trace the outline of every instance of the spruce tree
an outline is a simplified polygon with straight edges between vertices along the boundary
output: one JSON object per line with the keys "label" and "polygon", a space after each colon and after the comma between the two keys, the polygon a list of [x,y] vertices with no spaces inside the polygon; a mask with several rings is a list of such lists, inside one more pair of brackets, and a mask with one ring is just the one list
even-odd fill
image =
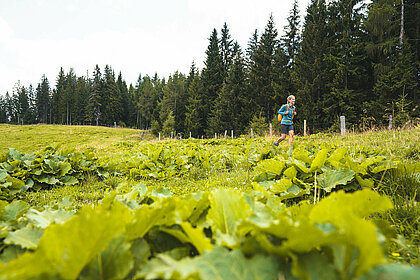
{"label": "spruce tree", "polygon": [[38,84],[36,91],[36,103],[38,110],[38,118],[39,122],[44,123],[50,123],[50,118],[51,98],[50,91],[51,91],[49,82],[45,75],[43,75],[41,79],[41,83]]}
{"label": "spruce tree", "polygon": [[104,70],[103,80],[102,101],[102,119],[105,124],[112,125],[120,120],[122,112],[121,101],[121,94],[115,80],[115,74],[111,66],[107,65]]}
{"label": "spruce tree", "polygon": [[161,123],[164,123],[168,117],[170,113],[172,113],[175,121],[174,129],[178,132],[184,132],[185,119],[187,100],[187,95],[185,87],[186,77],[182,74],[177,71],[169,77],[168,82],[163,90],[163,95],[162,99],[160,103],[160,110],[161,108],[160,117]]}
{"label": "spruce tree", "polygon": [[213,132],[222,133],[226,130],[234,130],[238,133],[243,133],[252,116],[250,113],[250,103],[249,98],[247,95],[247,79],[245,67],[245,61],[237,41],[234,46],[234,51],[235,55],[233,59],[233,63],[228,73],[228,77],[224,83],[217,99],[216,98],[215,106],[210,119],[210,126],[213,130]]}
{"label": "spruce tree", "polygon": [[[220,52],[219,42],[218,35],[216,29],[214,29],[209,39],[209,45],[206,51],[206,55],[205,66],[202,72],[202,81],[205,92],[202,100],[205,105],[203,108],[203,120],[202,127],[208,127],[208,120],[210,112],[214,105],[214,103],[222,86],[223,82],[223,61]],[[208,131],[209,135],[212,131]]]}
{"label": "spruce tree", "polygon": [[86,110],[86,120],[89,122],[94,123],[98,126],[100,122],[102,113],[101,110],[102,110],[102,106],[101,93],[103,89],[103,84],[102,75],[100,69],[98,65],[96,65],[93,75],[92,88],[91,88],[88,102]]}
{"label": "spruce tree", "polygon": [[227,79],[228,73],[228,72],[232,63],[233,57],[233,41],[231,38],[227,24],[225,22],[222,29],[221,29],[220,50],[222,62],[222,72],[223,80]]}
{"label": "spruce tree", "polygon": [[273,65],[275,52],[278,42],[277,37],[278,33],[275,27],[273,16],[270,15],[268,22],[255,51],[253,54],[253,58],[249,67],[250,90],[252,91],[252,96],[255,100],[257,107],[256,114],[262,114],[266,119],[270,119],[274,113],[275,104],[274,104],[273,75]]}
{"label": "spruce tree", "polygon": [[56,124],[64,124],[65,107],[63,107],[63,100],[65,95],[66,81],[66,76],[62,67],[61,66],[59,73],[57,77],[55,88],[53,91],[51,100],[52,122]]}
{"label": "spruce tree", "polygon": [[329,25],[328,34],[329,42],[328,56],[325,56],[325,60],[330,68],[331,79],[328,84],[329,91],[324,93],[323,100],[323,114],[332,120],[337,120],[342,115],[346,116],[346,121],[349,125],[358,123],[363,112],[363,103],[368,101],[366,94],[369,90],[368,75],[369,66],[367,63],[367,57],[364,50],[365,44],[365,37],[361,29],[363,18],[364,7],[361,0],[341,0],[336,2],[332,2],[328,8],[328,21]]}
{"label": "spruce tree", "polygon": [[192,137],[198,137],[204,134],[203,118],[204,104],[203,105],[204,90],[202,85],[201,76],[196,67],[194,61],[190,68],[189,76],[188,76],[186,84],[187,86],[187,102],[185,110],[185,134],[191,132]]}
{"label": "spruce tree", "polygon": [[[327,11],[325,3],[325,0],[312,0],[308,7],[303,27],[301,48],[296,56],[295,73],[299,80],[299,89],[297,93],[297,97],[296,104],[298,108],[299,119],[308,120],[308,123],[311,128],[321,128],[325,129],[329,127],[331,123],[329,118],[322,113],[324,93],[329,92],[328,84],[331,79],[329,70],[329,66],[325,59],[328,55],[329,40],[328,35]],[[317,108],[316,113],[313,109]]]}

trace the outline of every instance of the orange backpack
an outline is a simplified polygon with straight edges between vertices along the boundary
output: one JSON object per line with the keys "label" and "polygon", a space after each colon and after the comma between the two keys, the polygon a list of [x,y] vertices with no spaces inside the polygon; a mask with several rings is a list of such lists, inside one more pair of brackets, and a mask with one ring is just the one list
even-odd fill
{"label": "orange backpack", "polygon": [[[283,117],[283,115],[282,114],[278,114],[278,121],[281,122]],[[287,107],[287,110],[289,110],[289,106],[288,103],[284,105],[288,106]],[[283,104],[282,108],[284,106]]]}

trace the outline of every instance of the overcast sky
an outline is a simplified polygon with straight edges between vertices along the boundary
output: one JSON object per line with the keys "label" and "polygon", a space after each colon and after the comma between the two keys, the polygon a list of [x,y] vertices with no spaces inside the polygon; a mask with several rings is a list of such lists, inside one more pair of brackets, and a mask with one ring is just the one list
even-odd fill
{"label": "overcast sky", "polygon": [[[262,33],[272,12],[278,33],[282,34],[294,0],[148,0],[25,0],[0,0],[0,94],[12,93],[14,85],[19,81],[25,88],[31,84],[36,87],[44,73],[53,88],[61,66],[66,73],[73,68],[77,76],[91,74],[97,63],[102,71],[107,64],[111,66],[117,74],[121,71],[123,77],[127,83],[135,85],[139,74],[153,76],[156,72],[160,78],[166,78],[177,70],[187,75],[193,60],[201,71],[204,65],[205,51],[209,43],[208,39],[214,27],[219,33],[225,21],[228,26],[232,39],[237,40],[244,51],[255,28]],[[302,17],[310,0],[298,0],[299,7]]]}

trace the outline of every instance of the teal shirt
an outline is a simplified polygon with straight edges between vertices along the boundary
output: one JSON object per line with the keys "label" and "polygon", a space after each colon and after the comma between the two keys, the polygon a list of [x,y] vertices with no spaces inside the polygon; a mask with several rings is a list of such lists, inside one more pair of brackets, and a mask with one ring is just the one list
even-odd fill
{"label": "teal shirt", "polygon": [[281,123],[282,124],[288,125],[292,125],[293,123],[293,117],[295,110],[295,106],[293,106],[289,104],[289,112],[286,116],[287,106],[287,104],[285,104],[279,109],[278,114],[284,115],[283,116]]}

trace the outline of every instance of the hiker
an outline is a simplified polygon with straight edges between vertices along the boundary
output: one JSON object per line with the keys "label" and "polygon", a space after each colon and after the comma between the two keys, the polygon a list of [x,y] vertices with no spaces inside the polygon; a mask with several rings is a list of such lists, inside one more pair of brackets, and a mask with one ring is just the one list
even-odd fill
{"label": "hiker", "polygon": [[289,146],[293,141],[294,131],[293,122],[293,118],[295,114],[296,116],[296,110],[294,105],[295,103],[295,97],[294,95],[290,95],[287,99],[287,104],[283,105],[278,112],[281,116],[282,117],[281,122],[281,137],[274,142],[273,145],[278,146],[279,142],[283,141],[286,137],[287,134],[289,134]]}

